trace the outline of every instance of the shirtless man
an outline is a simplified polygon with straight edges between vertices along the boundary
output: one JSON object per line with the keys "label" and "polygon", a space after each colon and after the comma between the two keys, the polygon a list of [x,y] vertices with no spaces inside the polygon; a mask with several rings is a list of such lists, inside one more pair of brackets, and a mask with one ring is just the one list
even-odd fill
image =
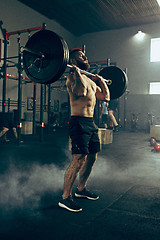
{"label": "shirtless man", "polygon": [[93,193],[92,193],[86,189],[86,185],[94,164],[97,158],[97,154],[100,150],[100,144],[98,134],[98,129],[93,120],[94,108],[96,103],[96,99],[108,101],[110,100],[110,95],[108,87],[103,78],[97,75],[94,80],[98,80],[101,87],[98,87],[95,82],[80,72],[80,69],[87,70],[90,66],[87,59],[86,55],[79,49],[75,49],[70,54],[70,63],[72,64],[73,68],[67,79],[66,84],[70,99],[71,113],[71,118],[69,127],[70,135],[72,142],[72,150],[73,160],[68,168],[65,173],[64,184],[64,190],[61,201],[57,204],[61,207],[66,209],[70,211],[77,212],[82,211],[82,208],[75,201],[72,196],[72,190],[77,177],[79,172],[79,182],[75,197],[79,197],[86,198],[92,200],[96,200],[100,197]]}

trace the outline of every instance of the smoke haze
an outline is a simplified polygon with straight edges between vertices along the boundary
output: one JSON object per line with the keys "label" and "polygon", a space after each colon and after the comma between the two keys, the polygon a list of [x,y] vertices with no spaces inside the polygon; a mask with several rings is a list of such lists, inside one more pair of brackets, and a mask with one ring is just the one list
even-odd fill
{"label": "smoke haze", "polygon": [[[54,164],[49,164],[41,165],[38,163],[31,165],[29,170],[22,170],[11,164],[8,169],[5,173],[0,175],[0,205],[7,208],[16,207],[21,207],[26,206],[31,201],[34,207],[38,206],[40,200],[43,194],[48,193],[55,193],[60,190],[63,190],[64,178],[64,174],[67,166],[63,166],[63,168],[60,168]],[[139,176],[142,177],[148,174],[146,165],[146,172],[143,165],[143,173],[140,164],[126,167],[122,168],[116,165],[114,159],[107,159],[106,157],[98,156],[97,162],[96,162],[90,177],[91,180],[111,180],[118,181],[128,179],[129,176],[134,178]]]}
{"label": "smoke haze", "polygon": [[28,201],[32,201],[36,206],[40,200],[42,194],[49,191],[54,192],[58,190],[63,188],[64,176],[64,172],[65,170],[60,169],[56,166],[54,164],[46,165],[40,166],[42,165],[34,164],[31,168],[31,169],[26,171],[22,171],[18,169],[14,166],[10,166],[8,170],[5,174],[0,176],[0,205],[4,205],[10,207],[22,206]]}

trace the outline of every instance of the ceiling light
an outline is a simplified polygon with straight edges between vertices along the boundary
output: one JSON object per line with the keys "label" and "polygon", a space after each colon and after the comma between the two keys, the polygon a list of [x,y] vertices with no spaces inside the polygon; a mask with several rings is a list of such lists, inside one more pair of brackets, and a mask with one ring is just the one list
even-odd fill
{"label": "ceiling light", "polygon": [[136,39],[140,41],[144,39],[145,35],[145,33],[139,30],[137,34],[136,35]]}

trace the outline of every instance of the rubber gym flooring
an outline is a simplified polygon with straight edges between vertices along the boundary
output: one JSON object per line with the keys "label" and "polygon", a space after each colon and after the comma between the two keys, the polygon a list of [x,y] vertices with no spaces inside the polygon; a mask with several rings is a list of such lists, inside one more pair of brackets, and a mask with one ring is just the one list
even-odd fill
{"label": "rubber gym flooring", "polygon": [[27,136],[23,137],[24,143],[19,146],[14,143],[0,143],[0,240],[13,240],[58,240],[62,239],[73,240],[134,240],[160,240],[160,152],[152,152],[153,147],[149,146],[149,133],[122,131],[114,134],[113,144],[103,146],[88,182],[88,189],[92,190],[99,194],[100,198],[96,201],[81,199],[76,200],[83,207],[83,211],[78,213],[73,213],[59,208],[57,204],[63,192],[63,184],[64,172],[73,157],[68,149],[68,134],[66,129],[60,129],[50,135],[44,135],[44,141],[40,144],[39,137]]}

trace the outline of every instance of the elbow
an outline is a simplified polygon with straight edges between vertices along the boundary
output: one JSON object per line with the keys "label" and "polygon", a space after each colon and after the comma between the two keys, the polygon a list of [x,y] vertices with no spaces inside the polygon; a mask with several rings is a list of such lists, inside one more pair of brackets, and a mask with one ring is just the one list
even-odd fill
{"label": "elbow", "polygon": [[110,91],[109,94],[106,95],[106,101],[110,101]]}
{"label": "elbow", "polygon": [[110,101],[110,92],[106,92],[102,95],[104,96],[104,100],[106,101]]}
{"label": "elbow", "polygon": [[106,101],[110,101],[110,94],[105,96],[104,97],[105,102]]}
{"label": "elbow", "polygon": [[110,97],[107,97],[103,100],[107,101],[110,101]]}

